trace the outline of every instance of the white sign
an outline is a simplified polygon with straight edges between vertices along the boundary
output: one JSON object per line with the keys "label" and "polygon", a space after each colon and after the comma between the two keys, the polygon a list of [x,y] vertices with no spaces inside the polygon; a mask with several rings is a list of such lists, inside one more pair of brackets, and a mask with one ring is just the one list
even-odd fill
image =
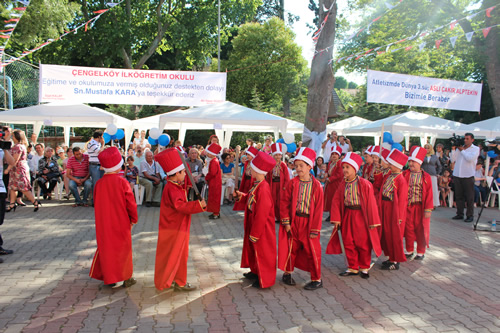
{"label": "white sign", "polygon": [[432,78],[398,74],[394,73],[368,70],[367,79],[367,102],[391,104],[426,107],[439,108],[467,111],[480,111],[482,84]]}
{"label": "white sign", "polygon": [[210,104],[224,102],[226,94],[226,73],[200,72],[143,70],[104,68],[81,67],[50,65],[40,65],[40,71],[39,98],[40,102],[49,102],[94,103],[117,104],[148,105],[200,106]]}

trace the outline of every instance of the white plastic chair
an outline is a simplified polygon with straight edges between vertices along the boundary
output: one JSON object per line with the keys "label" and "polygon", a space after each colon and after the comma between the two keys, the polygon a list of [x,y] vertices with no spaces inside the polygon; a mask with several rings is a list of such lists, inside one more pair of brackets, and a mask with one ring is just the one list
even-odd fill
{"label": "white plastic chair", "polygon": [[142,205],[143,199],[144,199],[145,187],[139,184],[135,184],[134,187],[134,192],[137,206],[138,205]]}
{"label": "white plastic chair", "polygon": [[487,176],[486,179],[488,187],[489,188],[491,189],[488,198],[486,202],[486,206],[489,202],[490,203],[490,207],[494,207],[495,201],[495,196],[497,196],[499,200],[499,211],[500,209],[500,190],[496,189],[499,187],[493,186],[492,188],[492,182],[494,181],[493,177],[489,176]]}

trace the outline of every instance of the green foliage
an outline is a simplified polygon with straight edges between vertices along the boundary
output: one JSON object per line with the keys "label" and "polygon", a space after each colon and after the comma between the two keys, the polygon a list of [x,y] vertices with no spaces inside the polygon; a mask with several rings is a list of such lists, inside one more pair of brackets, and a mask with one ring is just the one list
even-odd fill
{"label": "green foliage", "polygon": [[255,23],[248,23],[240,27],[238,34],[233,41],[233,48],[225,65],[231,70],[239,69],[228,73],[228,90],[227,99],[242,105],[251,105],[252,93],[255,90],[264,105],[270,106],[280,104],[284,96],[297,97],[303,89],[301,85],[306,81],[302,78],[306,75],[306,63],[301,54],[301,48],[293,42],[294,34],[279,18],[272,18],[263,24]]}
{"label": "green foliage", "polygon": [[358,84],[354,82],[349,82],[348,85],[348,87],[346,88],[351,89],[356,89],[358,86]]}
{"label": "green foliage", "polygon": [[346,89],[348,85],[348,81],[342,76],[339,76],[335,78],[335,81],[334,88],[339,89]]}

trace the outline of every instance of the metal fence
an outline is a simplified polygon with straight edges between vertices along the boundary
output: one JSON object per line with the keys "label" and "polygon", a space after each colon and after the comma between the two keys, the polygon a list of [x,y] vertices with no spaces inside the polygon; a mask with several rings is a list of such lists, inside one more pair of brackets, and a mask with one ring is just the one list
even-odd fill
{"label": "metal fence", "polygon": [[[39,84],[39,70],[37,66],[28,63],[21,60],[7,65],[0,73],[0,109],[10,109],[24,107],[38,104]],[[7,54],[5,57],[9,57]]]}

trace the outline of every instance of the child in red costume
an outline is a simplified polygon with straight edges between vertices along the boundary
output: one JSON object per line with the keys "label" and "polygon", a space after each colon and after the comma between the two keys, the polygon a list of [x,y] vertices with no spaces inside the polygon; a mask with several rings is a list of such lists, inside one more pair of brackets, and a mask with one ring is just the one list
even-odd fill
{"label": "child in red costume", "polygon": [[[239,189],[239,192],[244,193],[248,193],[250,189],[253,185],[252,173],[251,172],[250,164],[253,158],[255,158],[259,151],[254,147],[252,146],[247,148],[246,153],[247,159],[244,165],[243,172]],[[245,201],[236,201],[233,208],[233,211],[245,211]]]}
{"label": "child in red costume", "polygon": [[[380,190],[386,178],[390,172],[390,166],[386,159],[388,156],[390,152],[390,150],[383,148],[382,147],[382,151],[380,154],[380,170],[375,171],[374,174],[374,180],[373,184],[374,194],[376,198],[378,198]],[[378,205],[378,200],[377,203]]]}
{"label": "child in red costume", "polygon": [[[409,170],[405,170],[403,174],[408,184],[408,208],[406,216],[406,220],[404,236],[405,240],[406,250],[405,254],[408,260],[423,260],[426,249],[429,245],[430,223],[431,214],[433,209],[433,197],[432,184],[430,175],[421,169],[421,165],[426,157],[426,149],[417,146],[413,146],[410,152],[409,163]],[[417,242],[417,254],[414,258],[414,243]]]}
{"label": "child in red costume", "polygon": [[217,157],[221,150],[221,146],[215,143],[211,143],[205,150],[207,157],[205,161],[205,166],[203,172],[205,175],[205,180],[208,185],[208,194],[207,211],[212,213],[209,217],[209,219],[220,219],[220,206],[222,190],[222,175],[219,161]]}
{"label": "child in red costume", "polygon": [[409,158],[397,149],[392,149],[386,160],[390,164],[391,172],[387,177],[383,185],[379,196],[380,204],[379,204],[381,216],[380,217],[382,226],[381,245],[384,252],[389,258],[382,263],[382,269],[389,270],[399,270],[399,262],[406,262],[403,245],[403,238],[405,226],[405,220],[408,203],[408,185],[401,171]]}
{"label": "child in red costume", "polygon": [[285,284],[296,285],[291,275],[295,267],[311,273],[311,280],[303,288],[307,290],[314,290],[322,287],[321,272],[321,247],[319,235],[321,229],[323,209],[323,192],[320,183],[311,175],[310,171],[313,167],[316,156],[315,152],[309,148],[301,147],[295,158],[294,163],[298,175],[288,183],[281,197],[281,222],[279,234],[278,268],[284,272],[282,279]]}
{"label": "child in red costume", "polygon": [[365,163],[363,166],[362,173],[362,177],[372,182],[373,182],[373,159],[371,155],[371,150],[374,146],[368,146],[364,153]]}
{"label": "child in red costume", "polygon": [[380,223],[376,201],[371,183],[363,178],[357,176],[357,172],[362,164],[362,160],[360,156],[354,153],[348,152],[342,162],[343,172],[345,179],[340,185],[339,189],[336,193],[332,203],[332,208],[331,223],[335,225],[334,229],[326,250],[326,254],[342,254],[340,243],[339,232],[341,232],[343,243],[348,264],[348,269],[344,272],[340,273],[340,276],[345,276],[358,275],[361,271],[361,277],[366,279],[370,277],[368,272],[371,267],[371,252],[373,248],[376,255],[380,256],[381,252],[379,236],[376,227],[380,227]]}
{"label": "child in red costume", "polygon": [[283,153],[283,144],[279,143],[275,143],[271,145],[272,155],[276,162],[275,166],[272,172],[267,173],[266,179],[271,187],[271,191],[274,204],[275,219],[279,222],[280,218],[281,193],[284,191],[287,184],[290,180],[290,178],[287,165],[282,161]]}
{"label": "child in red costume", "polygon": [[252,286],[258,288],[268,288],[274,285],[276,276],[276,237],[273,204],[270,187],[265,180],[265,175],[273,169],[275,162],[271,156],[263,152],[259,152],[250,165],[251,172],[254,183],[248,193],[236,192],[239,201],[245,203],[244,236],[241,263],[241,268],[250,268],[250,272],[243,274],[247,278],[256,280]]}
{"label": "child in red costume", "polygon": [[338,145],[334,145],[336,146],[332,146],[332,151],[330,157],[330,161],[327,168],[328,172],[328,176],[325,183],[324,194],[324,211],[329,213],[329,217],[325,220],[330,221],[331,212],[330,212],[332,205],[332,200],[337,190],[339,185],[343,179],[342,165],[341,164],[340,159],[342,152],[342,148]]}
{"label": "child in red costume", "polygon": [[158,238],[155,265],[154,283],[157,289],[160,290],[170,288],[173,284],[176,291],[190,291],[197,288],[187,282],[187,266],[189,247],[190,228],[191,220],[191,214],[203,212],[206,206],[205,201],[187,201],[187,193],[183,183],[186,177],[186,171],[178,152],[175,148],[169,148],[155,156],[155,159],[167,174],[168,178],[167,182],[164,188],[160,209],[160,216]]}
{"label": "child in red costume", "polygon": [[137,282],[132,276],[133,272],[132,244],[131,233],[132,225],[137,223],[138,219],[136,202],[128,181],[117,174],[121,171],[123,159],[117,147],[110,147],[101,152],[98,157],[99,161],[105,172],[104,176],[97,181],[94,191],[94,202],[97,248],[91,267],[90,276],[95,279],[103,280],[105,285],[118,286],[118,282],[123,281],[123,287],[129,287]]}

